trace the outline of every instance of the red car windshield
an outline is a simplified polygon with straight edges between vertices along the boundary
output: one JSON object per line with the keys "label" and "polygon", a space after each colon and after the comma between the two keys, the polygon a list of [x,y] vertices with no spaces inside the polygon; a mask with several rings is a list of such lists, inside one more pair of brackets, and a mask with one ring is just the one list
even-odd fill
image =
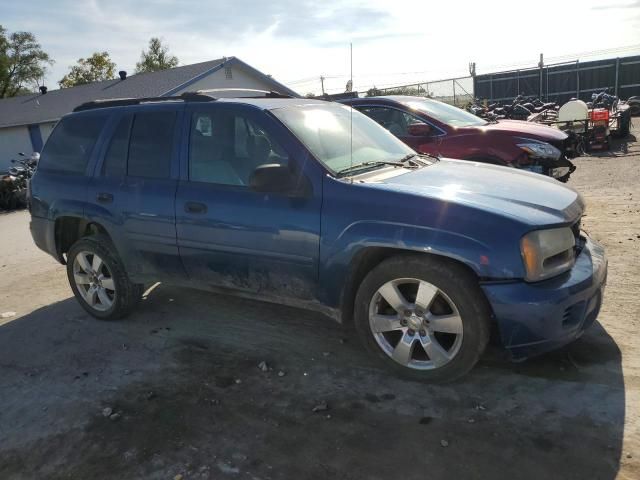
{"label": "red car windshield", "polygon": [[403,104],[412,109],[423,112],[437,120],[452,127],[459,127],[482,126],[487,124],[488,122],[462,109],[437,101],[429,99],[421,99],[417,98],[414,100],[403,101]]}

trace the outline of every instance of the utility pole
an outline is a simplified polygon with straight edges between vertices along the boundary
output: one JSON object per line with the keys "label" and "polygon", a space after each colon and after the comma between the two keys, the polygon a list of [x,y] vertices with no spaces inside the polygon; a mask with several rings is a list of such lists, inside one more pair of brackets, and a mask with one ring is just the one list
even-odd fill
{"label": "utility pole", "polygon": [[324,82],[325,77],[324,76],[320,76],[321,86],[322,90],[322,94],[323,96],[325,95]]}

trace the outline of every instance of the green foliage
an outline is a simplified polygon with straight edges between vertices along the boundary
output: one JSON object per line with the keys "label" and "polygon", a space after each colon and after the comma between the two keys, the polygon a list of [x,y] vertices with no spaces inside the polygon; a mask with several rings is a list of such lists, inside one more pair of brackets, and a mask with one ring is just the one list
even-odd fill
{"label": "green foliage", "polygon": [[66,88],[115,78],[115,71],[116,65],[110,58],[108,52],[96,52],[90,57],[86,58],[80,58],[77,65],[70,67],[69,71],[58,83],[61,88]]}
{"label": "green foliage", "polygon": [[46,65],[53,63],[48,54],[42,50],[34,35],[29,32],[17,32],[7,35],[7,30],[0,25],[0,98],[10,97],[30,92],[28,87],[34,87],[45,74]]}
{"label": "green foliage", "polygon": [[136,65],[136,73],[153,72],[176,67],[179,61],[177,57],[169,54],[169,47],[162,45],[161,40],[156,37],[152,37],[149,42],[149,46],[148,51],[142,51],[140,60]]}
{"label": "green foliage", "polygon": [[386,95],[397,95],[420,96],[427,96],[427,92],[423,89],[416,87],[410,87],[406,86],[402,87],[389,88],[381,90],[374,87],[368,90],[366,96],[368,97]]}

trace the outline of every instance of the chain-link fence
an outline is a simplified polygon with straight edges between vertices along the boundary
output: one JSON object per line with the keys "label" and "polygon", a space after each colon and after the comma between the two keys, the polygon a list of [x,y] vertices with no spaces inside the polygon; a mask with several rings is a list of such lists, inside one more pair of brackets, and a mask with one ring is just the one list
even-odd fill
{"label": "chain-link fence", "polygon": [[369,90],[368,95],[406,95],[427,97],[435,99],[443,102],[462,107],[473,100],[473,79],[470,75],[469,77],[460,77],[392,87],[382,88],[376,88]]}

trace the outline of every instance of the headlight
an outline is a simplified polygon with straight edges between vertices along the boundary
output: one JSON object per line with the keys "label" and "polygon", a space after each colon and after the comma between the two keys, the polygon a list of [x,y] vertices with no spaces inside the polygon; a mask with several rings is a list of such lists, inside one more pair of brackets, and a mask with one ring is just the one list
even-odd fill
{"label": "headlight", "polygon": [[529,154],[533,158],[544,158],[557,160],[561,154],[560,150],[550,144],[543,142],[536,142],[530,141],[526,143],[517,144],[517,146]]}
{"label": "headlight", "polygon": [[543,280],[560,274],[568,270],[573,266],[575,259],[575,238],[571,229],[567,227],[533,231],[524,236],[521,241],[521,251],[526,272],[526,281],[533,282]]}

